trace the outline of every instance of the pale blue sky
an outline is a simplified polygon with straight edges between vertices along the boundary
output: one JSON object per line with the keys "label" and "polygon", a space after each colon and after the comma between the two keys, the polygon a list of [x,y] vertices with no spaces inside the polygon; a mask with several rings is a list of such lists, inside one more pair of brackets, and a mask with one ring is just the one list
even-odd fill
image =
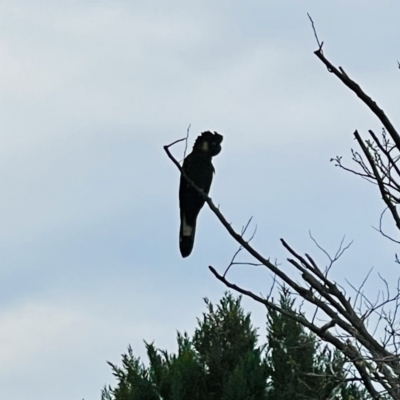
{"label": "pale blue sky", "polygon": [[[225,289],[208,271],[208,264],[222,271],[237,248],[206,206],[199,217],[194,251],[188,259],[181,259],[178,247],[178,172],[164,154],[162,146],[184,136],[188,125],[192,123],[190,147],[201,130],[216,130],[224,135],[223,150],[213,163],[217,171],[210,195],[238,230],[252,215],[259,229],[253,243],[260,252],[283,263],[282,267],[290,271],[278,239],[284,237],[296,250],[313,254],[322,264],[326,261],[308,238],[309,229],[327,250],[334,251],[344,234],[356,242],[332,272],[341,284],[346,277],[357,286],[371,267],[376,267],[367,289],[375,294],[378,270],[390,280],[397,280],[399,268],[393,262],[395,247],[381,237],[370,227],[377,224],[382,205],[374,187],[335,168],[328,160],[339,153],[349,161],[354,129],[380,131],[381,126],[365,106],[327,70],[313,54],[317,47],[306,13],[312,13],[328,59],[344,68],[385,109],[394,122],[398,124],[399,78],[399,3],[394,1],[151,1],[4,1],[0,5],[0,344],[0,398],[18,400],[29,398],[44,400],[99,399],[102,385],[114,382],[106,360],[117,362],[130,343],[136,355],[144,355],[143,339],[174,352],[176,329],[191,332],[204,308],[203,296],[218,301]],[[267,270],[241,266],[232,271],[230,278],[258,292],[267,293],[271,279]],[[264,333],[264,310],[248,301],[243,303],[254,315],[254,322]],[[184,147],[177,145],[173,152],[180,158]]]}

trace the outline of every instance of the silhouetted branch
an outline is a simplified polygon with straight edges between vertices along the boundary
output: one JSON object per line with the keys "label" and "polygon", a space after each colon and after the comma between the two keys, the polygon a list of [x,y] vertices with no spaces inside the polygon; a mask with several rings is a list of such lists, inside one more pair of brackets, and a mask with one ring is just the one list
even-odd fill
{"label": "silhouetted branch", "polygon": [[319,49],[313,53],[324,63],[328,70],[336,76],[366,104],[370,109],[379,119],[390,135],[398,148],[400,149],[400,137],[396,130],[382,109],[378,107],[377,103],[372,100],[361,88],[358,84],[351,79],[349,77],[342,68],[338,69],[326,59],[320,49]]}
{"label": "silhouetted branch", "polygon": [[314,34],[316,40],[319,47],[319,50],[322,51],[322,47],[324,43],[322,42],[320,43],[315,27],[314,22],[309,13],[307,13],[307,15],[309,18],[312,25],[312,27]]}
{"label": "silhouetted branch", "polygon": [[389,209],[395,222],[398,229],[400,230],[400,218],[394,205],[389,195],[388,191],[385,187],[383,180],[377,169],[377,166],[373,159],[364,142],[361,138],[357,130],[354,133],[355,138],[363,151],[368,161],[373,172],[374,177],[377,182],[382,198]]}

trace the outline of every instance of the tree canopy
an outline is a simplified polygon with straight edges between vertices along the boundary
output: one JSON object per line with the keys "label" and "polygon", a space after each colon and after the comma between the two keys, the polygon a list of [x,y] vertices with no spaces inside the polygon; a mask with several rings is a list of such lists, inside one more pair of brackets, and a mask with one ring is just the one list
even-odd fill
{"label": "tree canopy", "polygon": [[[322,348],[316,337],[304,329],[302,325],[287,315],[268,310],[267,334],[266,343],[260,346],[257,329],[253,327],[250,314],[245,312],[241,304],[241,297],[235,298],[228,291],[216,306],[209,300],[205,299],[206,308],[192,336],[178,332],[177,339],[178,349],[177,354],[170,354],[165,350],[157,349],[153,343],[145,343],[148,357],[148,367],[133,353],[132,348],[128,346],[128,352],[122,355],[122,367],[109,362],[117,382],[116,387],[104,387],[101,400],[151,400],[155,399],[172,400],[229,400],[318,399],[347,400],[368,399],[366,393],[353,383],[347,381],[347,373],[343,368],[343,357],[337,352],[332,352],[326,347]],[[290,314],[295,312],[294,303],[287,291],[282,290],[279,305]]]}

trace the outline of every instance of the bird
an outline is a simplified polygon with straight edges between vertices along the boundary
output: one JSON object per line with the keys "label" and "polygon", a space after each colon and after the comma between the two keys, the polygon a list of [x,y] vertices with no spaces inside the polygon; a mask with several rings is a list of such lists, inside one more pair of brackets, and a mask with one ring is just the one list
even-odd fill
{"label": "bird", "polygon": [[[191,181],[206,194],[208,195],[215,170],[212,163],[212,158],[220,153],[223,136],[216,132],[206,131],[201,133],[197,138],[192,151],[183,161],[182,170]],[[179,245],[181,254],[184,258],[190,255],[193,249],[196,226],[196,221],[199,213],[205,202],[204,198],[198,192],[181,173],[179,192],[180,220]]]}

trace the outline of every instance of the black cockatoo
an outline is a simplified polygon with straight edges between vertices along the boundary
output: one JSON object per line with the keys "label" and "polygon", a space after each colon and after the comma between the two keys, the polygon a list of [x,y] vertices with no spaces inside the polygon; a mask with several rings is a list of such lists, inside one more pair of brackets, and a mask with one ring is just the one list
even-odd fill
{"label": "black cockatoo", "polygon": [[[212,163],[212,157],[220,154],[223,136],[215,132],[205,131],[196,140],[192,151],[184,160],[182,168],[189,179],[198,187],[208,195],[212,181],[214,170]],[[189,183],[182,175],[181,175],[179,192],[180,214],[180,233],[179,238],[180,250],[183,258],[189,256],[193,248],[197,217],[205,202],[201,196]]]}

